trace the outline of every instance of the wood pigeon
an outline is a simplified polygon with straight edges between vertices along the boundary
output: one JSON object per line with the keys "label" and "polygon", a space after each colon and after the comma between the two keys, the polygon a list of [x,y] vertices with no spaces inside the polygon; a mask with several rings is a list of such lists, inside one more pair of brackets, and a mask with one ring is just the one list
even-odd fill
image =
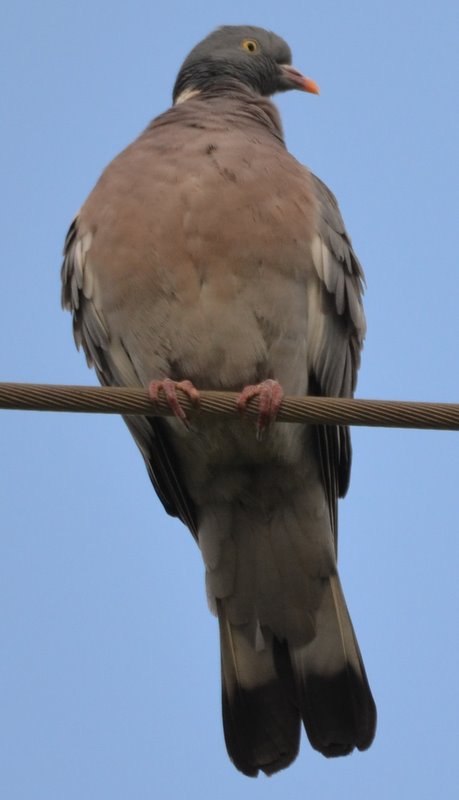
{"label": "wood pigeon", "polygon": [[[362,298],[363,274],[332,192],[286,150],[279,114],[269,96],[292,89],[318,94],[317,85],[293,67],[290,47],[275,34],[254,26],[223,26],[206,37],[186,58],[175,82],[172,107],[152,121],[143,133],[107,167],[68,231],[62,270],[63,305],[72,312],[75,339],[103,385],[149,387],[153,401],[163,392],[176,416],[126,418],[164,509],[187,525],[203,553],[209,602],[220,623],[223,721],[228,754],[245,775],[271,774],[289,765],[298,753],[302,720],[312,746],[328,757],[368,748],[375,733],[376,711],[337,571],[337,499],[347,491],[352,457],[347,427],[273,423],[283,394],[353,396],[365,328]],[[260,412],[258,427],[242,413],[233,420],[184,415],[179,388],[199,404],[199,388],[238,391],[241,412],[251,397],[259,396]]]}

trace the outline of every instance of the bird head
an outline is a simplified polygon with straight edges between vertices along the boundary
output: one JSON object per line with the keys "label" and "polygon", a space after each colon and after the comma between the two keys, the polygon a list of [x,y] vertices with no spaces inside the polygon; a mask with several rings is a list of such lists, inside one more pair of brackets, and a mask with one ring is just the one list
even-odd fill
{"label": "bird head", "polygon": [[213,32],[193,48],[180,68],[173,91],[174,103],[187,96],[204,91],[217,89],[225,85],[241,84],[263,96],[269,96],[275,93],[294,89],[319,94],[318,85],[293,67],[291,51],[286,42],[276,34],[255,26],[223,26]]}

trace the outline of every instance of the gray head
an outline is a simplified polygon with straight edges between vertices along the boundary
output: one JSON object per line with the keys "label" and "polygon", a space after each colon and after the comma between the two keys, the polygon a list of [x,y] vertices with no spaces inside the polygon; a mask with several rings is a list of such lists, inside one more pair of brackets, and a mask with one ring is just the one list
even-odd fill
{"label": "gray head", "polygon": [[297,89],[318,94],[318,86],[311,80],[306,78],[291,65],[292,57],[290,48],[283,39],[271,32],[255,26],[223,26],[214,31],[196,46],[186,58],[178,74],[173,92],[174,103],[184,91],[203,91],[226,85],[233,85],[237,82],[248,87],[260,95],[269,96],[277,92]]}

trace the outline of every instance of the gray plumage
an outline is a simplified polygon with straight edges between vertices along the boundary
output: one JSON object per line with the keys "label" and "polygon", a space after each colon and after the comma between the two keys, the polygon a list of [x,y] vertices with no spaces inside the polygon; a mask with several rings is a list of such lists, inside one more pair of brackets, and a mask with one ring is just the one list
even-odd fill
{"label": "gray plumage", "polygon": [[[64,306],[72,311],[75,338],[103,384],[147,387],[152,379],[189,379],[199,388],[236,390],[271,377],[279,381],[287,394],[353,395],[365,328],[361,297],[363,274],[348,237],[335,199],[328,188],[286,151],[278,112],[266,96],[291,88],[315,89],[292,67],[289,47],[277,36],[255,27],[224,27],[199,44],[185,61],[174,87],[175,106],[154,120],[139,138],[108,166],[68,232],[62,273]],[[270,774],[288,765],[298,753],[301,718],[313,746],[326,755],[340,755],[368,747],[374,736],[376,712],[336,569],[337,501],[348,487],[351,456],[349,433],[345,427],[314,427],[276,423],[262,442],[256,439],[251,421],[194,420],[190,431],[175,419],[129,417],[125,420],[141,451],[154,486],[167,512],[180,518],[198,541],[205,563],[208,600],[220,623],[224,730],[228,751],[236,766],[247,775]]]}

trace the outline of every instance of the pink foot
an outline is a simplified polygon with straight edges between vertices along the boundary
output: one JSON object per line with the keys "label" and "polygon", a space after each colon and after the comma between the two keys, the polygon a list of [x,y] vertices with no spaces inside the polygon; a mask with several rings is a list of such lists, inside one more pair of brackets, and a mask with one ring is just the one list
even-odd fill
{"label": "pink foot", "polygon": [[153,380],[149,386],[149,394],[152,401],[157,404],[159,401],[159,393],[163,392],[167,403],[173,412],[175,416],[183,422],[188,429],[189,423],[185,412],[181,405],[177,395],[177,389],[181,390],[185,394],[186,394],[194,405],[198,406],[200,398],[199,392],[189,380],[177,381],[167,378],[162,380]]}
{"label": "pink foot", "polygon": [[257,438],[261,440],[264,433],[275,420],[285,393],[282,387],[276,380],[268,379],[256,385],[249,385],[244,388],[237,401],[237,408],[242,413],[246,410],[248,402],[254,397],[259,397],[258,405],[259,413],[257,424]]}

